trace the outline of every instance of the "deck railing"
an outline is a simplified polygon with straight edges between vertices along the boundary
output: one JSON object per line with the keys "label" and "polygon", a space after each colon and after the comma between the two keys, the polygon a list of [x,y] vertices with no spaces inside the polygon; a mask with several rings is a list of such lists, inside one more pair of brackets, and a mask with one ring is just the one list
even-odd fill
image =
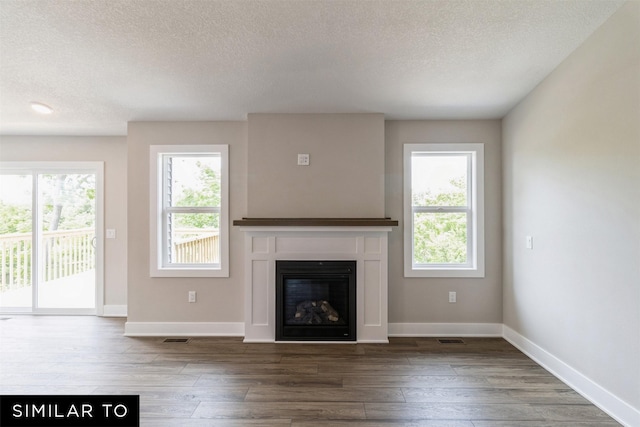
{"label": "deck railing", "polygon": [[[41,272],[41,280],[48,281],[75,275],[95,268],[95,237],[93,228],[65,230],[42,233],[43,268]],[[21,288],[32,284],[32,233],[17,233],[0,235],[0,291]],[[174,262],[181,263],[220,263],[219,242],[219,235],[218,230],[193,236],[193,231],[177,231],[173,249]]]}
{"label": "deck railing", "polygon": [[219,242],[219,235],[218,231],[203,233],[193,236],[193,231],[187,230],[176,230],[176,239],[173,245],[172,258],[172,262],[179,263],[195,264],[206,263],[220,263]]}
{"label": "deck railing", "polygon": [[[62,230],[42,233],[42,244],[43,268],[41,280],[48,281],[81,273],[95,268],[94,230],[90,228],[71,230]],[[32,284],[32,233],[0,234],[0,290],[18,289]]]}

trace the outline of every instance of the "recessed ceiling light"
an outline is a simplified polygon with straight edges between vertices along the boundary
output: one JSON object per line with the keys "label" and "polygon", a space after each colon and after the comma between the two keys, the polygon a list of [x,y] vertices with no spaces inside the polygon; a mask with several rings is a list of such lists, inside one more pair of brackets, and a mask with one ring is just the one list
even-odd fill
{"label": "recessed ceiling light", "polygon": [[35,111],[41,114],[51,114],[54,110],[49,106],[45,104],[37,102],[31,102],[31,108]]}

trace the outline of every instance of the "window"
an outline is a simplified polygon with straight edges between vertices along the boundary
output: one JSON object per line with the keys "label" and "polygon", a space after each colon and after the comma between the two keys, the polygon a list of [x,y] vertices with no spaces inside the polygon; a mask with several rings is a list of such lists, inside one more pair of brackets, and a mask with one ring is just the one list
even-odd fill
{"label": "window", "polygon": [[150,232],[151,242],[150,273],[152,277],[228,277],[228,147],[223,145],[150,146],[151,228]]}
{"label": "window", "polygon": [[404,211],[405,277],[484,277],[483,182],[483,144],[404,144]]}

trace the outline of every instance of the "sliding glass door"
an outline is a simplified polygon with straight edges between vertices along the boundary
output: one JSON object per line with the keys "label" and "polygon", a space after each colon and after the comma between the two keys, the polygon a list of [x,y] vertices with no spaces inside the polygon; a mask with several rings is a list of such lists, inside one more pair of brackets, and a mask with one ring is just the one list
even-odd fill
{"label": "sliding glass door", "polygon": [[15,164],[3,164],[0,170],[0,257],[1,278],[0,297],[0,310],[7,312],[24,312],[70,314],[94,314],[102,300],[101,286],[97,286],[101,271],[98,260],[102,253],[98,244],[101,240],[98,224],[101,202],[102,164],[69,164],[47,163],[17,171]]}

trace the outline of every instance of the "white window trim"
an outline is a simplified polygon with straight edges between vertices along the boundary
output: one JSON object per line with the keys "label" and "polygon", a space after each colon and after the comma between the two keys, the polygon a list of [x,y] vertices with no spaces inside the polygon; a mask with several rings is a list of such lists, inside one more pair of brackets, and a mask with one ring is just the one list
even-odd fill
{"label": "white window trim", "polygon": [[[404,213],[403,217],[404,225],[404,277],[481,278],[485,276],[484,234],[484,144],[480,143],[425,143],[423,144],[405,144],[403,157],[404,167],[404,188],[403,201]],[[441,265],[419,266],[413,264],[413,210],[411,196],[411,157],[413,152],[453,153],[471,153],[471,180],[472,184],[471,193],[471,221],[468,223],[471,229],[469,245],[470,264],[465,266],[449,265]]]}
{"label": "white window trim", "polygon": [[[228,160],[228,145],[151,145],[150,150],[150,173],[149,177],[150,185],[150,249],[149,256],[151,277],[229,277],[229,196],[228,183],[229,179]],[[163,187],[159,184],[162,178],[163,170],[162,154],[171,154],[182,155],[200,153],[219,153],[221,158],[221,205],[219,209],[220,217],[220,265],[213,268],[209,265],[173,265],[169,267],[164,267],[163,257],[165,251],[161,250],[163,221],[162,220],[162,195]]]}

